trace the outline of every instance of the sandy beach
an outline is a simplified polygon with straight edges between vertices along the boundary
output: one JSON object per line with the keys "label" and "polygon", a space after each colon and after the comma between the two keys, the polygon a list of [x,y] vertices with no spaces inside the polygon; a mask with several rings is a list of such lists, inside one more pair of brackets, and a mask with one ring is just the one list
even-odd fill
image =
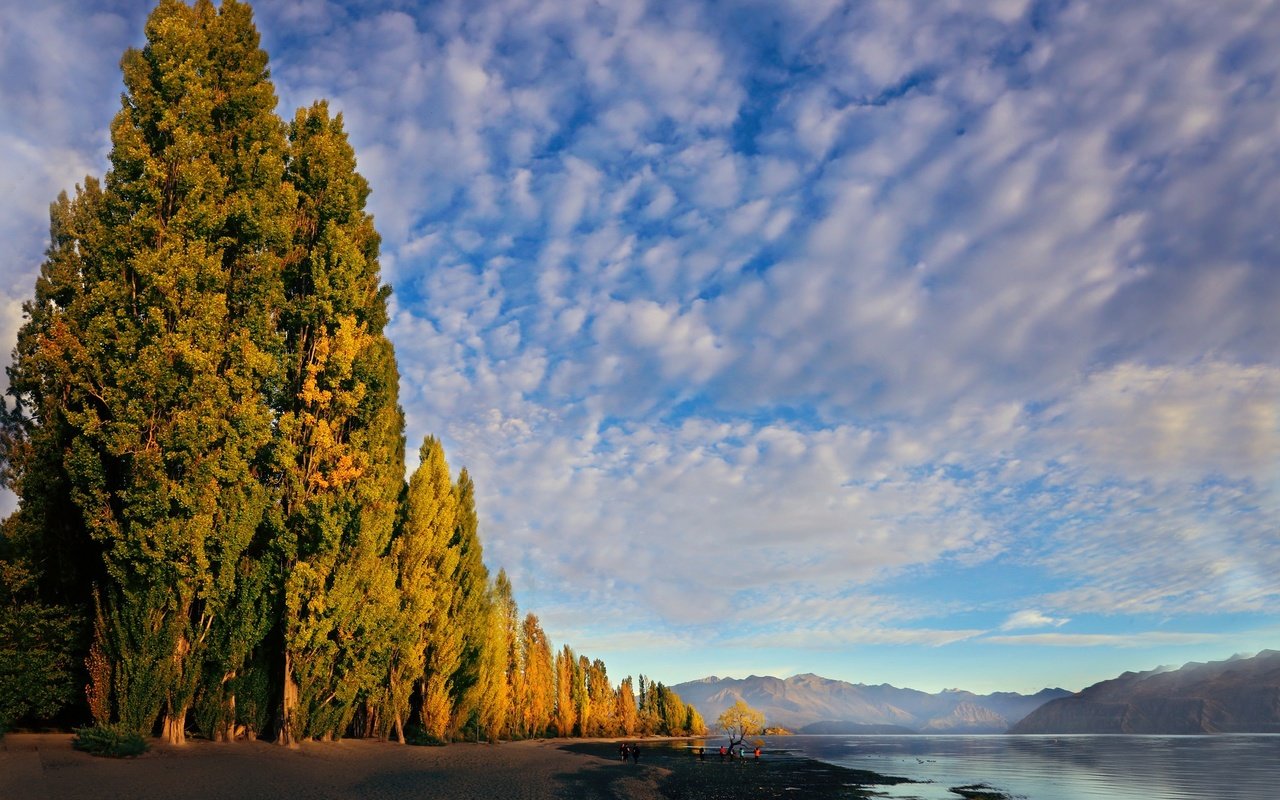
{"label": "sandy beach", "polygon": [[149,753],[133,759],[98,758],[72,749],[70,734],[11,733],[0,741],[0,800],[254,800],[336,800],[340,799],[389,800],[432,798],[447,800],[564,800],[571,798],[610,800],[680,800],[684,798],[865,797],[851,786],[867,776],[805,760],[785,759],[735,763],[699,762],[660,745],[646,745],[639,765],[619,762],[616,742],[551,740],[485,744],[455,744],[444,747],[410,747],[368,740],[345,740],[283,748],[264,742],[217,744],[197,740],[178,748],[153,742]]}
{"label": "sandy beach", "polygon": [[70,734],[11,734],[0,741],[0,800],[106,800],[113,798],[144,800],[266,800],[362,798],[369,800],[395,800],[411,798],[554,800],[570,797],[650,800],[663,797],[656,788],[663,771],[651,766],[628,770],[601,757],[561,749],[561,742],[528,741],[497,744],[455,744],[445,747],[412,747],[367,740],[310,743],[287,749],[263,742],[223,744],[195,741],[179,748],[153,743],[150,752],[136,759],[95,758],[72,748]]}

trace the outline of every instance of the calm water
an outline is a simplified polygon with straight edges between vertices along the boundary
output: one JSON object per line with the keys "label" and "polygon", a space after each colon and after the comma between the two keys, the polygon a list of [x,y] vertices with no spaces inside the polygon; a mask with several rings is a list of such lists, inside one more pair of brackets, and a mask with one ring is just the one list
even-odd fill
{"label": "calm water", "polygon": [[765,752],[782,750],[841,765],[932,782],[884,788],[884,797],[958,800],[947,787],[984,782],[1002,790],[1034,800],[1275,800],[1280,797],[1280,735],[1222,735],[1214,736],[799,736],[768,738]]}

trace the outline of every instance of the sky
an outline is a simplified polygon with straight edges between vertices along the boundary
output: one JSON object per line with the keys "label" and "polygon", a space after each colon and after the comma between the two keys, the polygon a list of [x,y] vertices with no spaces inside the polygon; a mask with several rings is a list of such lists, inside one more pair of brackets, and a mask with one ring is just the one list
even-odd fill
{"label": "sky", "polygon": [[[381,236],[412,467],[424,435],[441,437],[452,469],[469,468],[476,485],[486,563],[510,573],[521,610],[537,613],[553,642],[605,661],[613,678],[642,673],[670,684],[706,676],[813,673],[853,682],[980,691],[1079,688],[1123,672],[1280,648],[1280,54],[1280,5],[1266,0],[889,0],[885,2],[705,0],[261,0],[254,5],[284,117],[322,97],[344,115]],[[125,47],[140,46],[149,0],[0,0],[0,350],[6,363],[47,242],[48,203],[88,175],[104,175]]]}

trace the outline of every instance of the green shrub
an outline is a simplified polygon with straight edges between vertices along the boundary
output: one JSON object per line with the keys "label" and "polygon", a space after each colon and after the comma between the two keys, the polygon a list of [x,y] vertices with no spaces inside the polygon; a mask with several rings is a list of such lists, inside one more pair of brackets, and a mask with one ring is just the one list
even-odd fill
{"label": "green shrub", "polygon": [[248,736],[253,739],[268,728],[271,705],[271,688],[269,671],[265,665],[255,663],[237,677],[233,682],[236,693],[236,721],[245,727]]}
{"label": "green shrub", "polygon": [[[0,735],[7,726],[26,720],[37,721],[51,718],[76,697],[75,653],[79,636],[80,619],[69,609],[63,606],[43,604],[34,598],[35,576],[25,565],[16,561],[5,560],[4,553],[0,552]],[[0,550],[4,547],[4,533],[0,533]]]}
{"label": "green shrub", "polygon": [[446,740],[432,735],[426,732],[425,729],[418,725],[411,725],[405,728],[405,739],[407,744],[418,746],[443,746],[449,743]]}
{"label": "green shrub", "polygon": [[118,725],[99,725],[77,729],[73,744],[75,748],[97,756],[121,758],[138,756],[149,748],[142,737],[136,733],[128,731]]}

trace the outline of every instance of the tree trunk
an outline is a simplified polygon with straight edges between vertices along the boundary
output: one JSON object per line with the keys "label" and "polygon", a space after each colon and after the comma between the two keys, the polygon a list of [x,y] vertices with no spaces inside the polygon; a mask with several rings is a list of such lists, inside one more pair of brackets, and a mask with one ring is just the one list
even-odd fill
{"label": "tree trunk", "polygon": [[401,715],[397,713],[394,719],[394,727],[396,735],[396,739],[401,745],[406,743]]}
{"label": "tree trunk", "polygon": [[[166,708],[162,731],[162,740],[171,745],[182,745],[186,744],[185,735],[185,720],[188,706],[186,702],[180,707],[175,709],[173,703],[172,695],[166,703]],[[190,651],[190,644],[185,635],[180,635],[176,643],[172,657],[175,671],[178,676],[184,676],[184,667],[187,656]],[[187,700],[191,699],[188,693]]]}
{"label": "tree trunk", "polygon": [[185,726],[186,708],[181,708],[177,713],[166,712],[163,725],[162,738],[167,744],[176,745],[185,745]]}
{"label": "tree trunk", "polygon": [[227,703],[227,716],[225,721],[215,733],[215,741],[220,742],[231,742],[235,740],[236,720],[236,699],[234,694],[230,694]]}
{"label": "tree trunk", "polygon": [[298,688],[292,674],[292,662],[290,653],[286,650],[285,655],[283,681],[283,691],[280,729],[276,742],[281,745],[291,746],[297,743],[297,737],[294,728],[294,713],[297,705],[298,693]]}

